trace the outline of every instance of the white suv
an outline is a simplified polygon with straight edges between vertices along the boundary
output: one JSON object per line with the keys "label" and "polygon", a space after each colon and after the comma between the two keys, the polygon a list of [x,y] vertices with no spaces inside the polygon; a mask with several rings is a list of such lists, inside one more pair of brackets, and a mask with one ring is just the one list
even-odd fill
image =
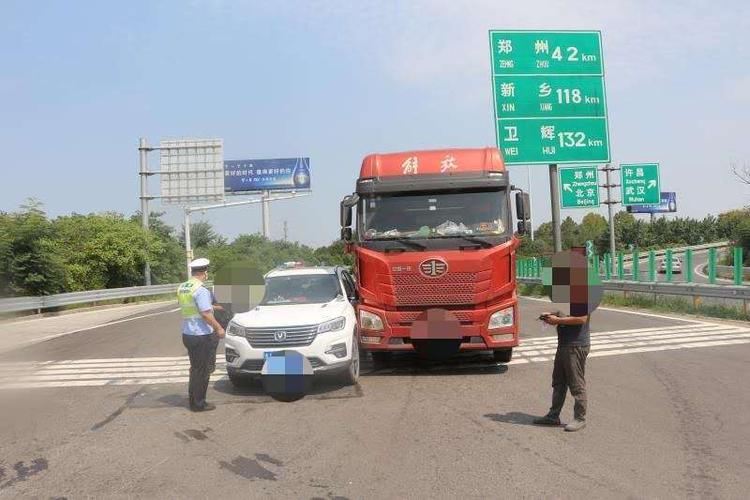
{"label": "white suv", "polygon": [[245,313],[236,314],[226,328],[225,347],[226,365],[229,378],[234,386],[243,386],[260,375],[267,353],[284,350],[293,350],[305,356],[311,364],[315,373],[336,371],[344,383],[352,385],[357,382],[359,375],[359,354],[356,329],[356,313],[352,303],[356,300],[354,282],[349,272],[340,267],[294,267],[294,262],[265,274],[265,295],[258,306]]}

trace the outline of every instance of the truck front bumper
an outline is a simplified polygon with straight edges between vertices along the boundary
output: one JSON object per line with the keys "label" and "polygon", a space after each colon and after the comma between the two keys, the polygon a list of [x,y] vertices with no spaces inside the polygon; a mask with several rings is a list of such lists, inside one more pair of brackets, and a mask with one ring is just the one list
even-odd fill
{"label": "truck front bumper", "polygon": [[[458,321],[461,339],[460,350],[488,350],[512,348],[519,345],[518,330],[518,308],[515,302],[500,303],[485,309],[449,310],[448,314]],[[361,305],[359,308],[378,315],[383,321],[383,330],[376,331],[360,329],[360,344],[363,349],[370,350],[408,351],[414,349],[412,342],[412,329],[416,321],[424,316],[422,310],[404,310],[388,311],[374,307]],[[488,329],[489,318],[493,313],[513,306],[513,324],[492,330]]]}

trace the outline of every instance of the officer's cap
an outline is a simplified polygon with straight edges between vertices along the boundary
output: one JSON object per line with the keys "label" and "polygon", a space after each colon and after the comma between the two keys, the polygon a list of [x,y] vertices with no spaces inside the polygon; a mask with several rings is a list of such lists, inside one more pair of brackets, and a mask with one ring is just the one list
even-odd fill
{"label": "officer's cap", "polygon": [[206,271],[210,263],[209,259],[205,258],[199,258],[190,262],[189,266],[192,271]]}

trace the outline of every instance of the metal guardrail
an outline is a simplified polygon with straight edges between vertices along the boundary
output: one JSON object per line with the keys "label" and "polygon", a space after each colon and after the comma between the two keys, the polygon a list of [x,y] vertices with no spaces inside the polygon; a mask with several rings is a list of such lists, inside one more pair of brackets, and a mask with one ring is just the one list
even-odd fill
{"label": "metal guardrail", "polygon": [[[605,290],[628,292],[649,293],[663,295],[676,295],[698,297],[707,297],[750,301],[750,286],[721,285],[690,283],[646,282],[641,282],[611,280],[602,282]],[[518,277],[516,281],[527,284],[541,284],[543,279],[535,277]]]}
{"label": "metal guardrail", "polygon": [[[717,248],[725,248],[726,242],[715,242],[713,243],[693,246],[644,251],[635,249],[627,253],[623,251],[617,252],[614,256],[607,253],[600,255],[589,255],[591,270],[607,281],[613,280],[626,281],[626,276],[630,275],[631,281],[640,282],[656,282],[657,268],[657,262],[663,262],[667,283],[673,283],[673,264],[676,254],[684,253],[685,264],[684,269],[685,282],[694,284],[694,252],[708,251],[707,277],[709,284],[716,284],[719,271]],[[541,269],[549,259],[548,257],[533,257],[517,259],[517,276],[524,277],[540,277]],[[736,285],[745,285],[743,275],[747,270],[741,266],[744,259],[742,247],[730,248],[733,262],[731,281]],[[640,279],[642,272],[649,276],[644,280]]]}
{"label": "metal guardrail", "polygon": [[161,285],[142,286],[66,293],[35,297],[20,297],[0,299],[0,313],[5,313],[44,309],[76,304],[83,304],[111,300],[152,296],[175,293],[179,284],[165,284]]}
{"label": "metal guardrail", "polygon": [[[665,256],[667,250],[671,250],[673,254],[681,254],[688,250],[695,252],[706,250],[713,248],[723,248],[731,246],[731,241],[722,241],[720,242],[716,242],[698,245],[670,248],[669,249],[655,250],[653,254],[657,257]],[[623,258],[626,261],[632,260],[632,253],[625,253]],[[639,257],[640,260],[646,260],[649,254],[645,253],[642,257]]]}

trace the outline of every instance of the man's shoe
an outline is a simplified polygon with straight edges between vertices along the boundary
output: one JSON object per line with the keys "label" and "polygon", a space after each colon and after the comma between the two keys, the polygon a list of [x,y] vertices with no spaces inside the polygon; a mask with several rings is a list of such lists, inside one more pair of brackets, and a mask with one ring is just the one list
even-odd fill
{"label": "man's shoe", "polygon": [[534,418],[532,422],[536,425],[558,426],[562,424],[559,417],[555,417],[548,415],[544,415],[546,416]]}
{"label": "man's shoe", "polygon": [[574,432],[578,431],[582,429],[586,426],[586,422],[584,420],[580,420],[576,419],[570,423],[565,426],[564,430],[570,432]]}
{"label": "man's shoe", "polygon": [[214,410],[217,407],[213,404],[209,403],[205,403],[203,406],[199,407],[191,407],[191,411],[196,412],[205,412]]}

